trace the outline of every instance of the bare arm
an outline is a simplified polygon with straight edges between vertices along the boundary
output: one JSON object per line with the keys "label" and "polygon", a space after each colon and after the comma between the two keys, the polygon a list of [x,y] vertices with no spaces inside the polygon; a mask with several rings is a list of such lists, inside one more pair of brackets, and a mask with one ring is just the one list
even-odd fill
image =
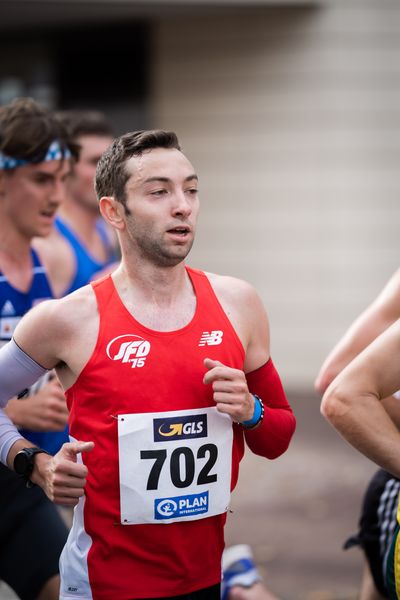
{"label": "bare arm", "polygon": [[230,415],[233,421],[242,423],[251,419],[254,412],[255,402],[253,394],[259,395],[262,399],[265,409],[264,418],[258,428],[253,430],[244,430],[247,444],[255,453],[268,458],[276,458],[287,449],[295,428],[295,418],[287,401],[278,375],[270,358],[269,345],[269,327],[267,315],[260,299],[254,289],[246,283],[230,278],[222,278],[219,283],[226,287],[214,286],[225,311],[242,341],[245,351],[244,371],[234,369],[209,359],[205,359],[205,365],[208,370],[204,378],[204,384],[212,384],[217,410]]}
{"label": "bare arm", "polygon": [[99,322],[96,299],[91,286],[86,286],[63,298],[42,303],[27,313],[19,323],[14,333],[14,339],[21,348],[38,363],[47,369],[55,368],[64,390],[71,386],[90,357],[96,342]]}
{"label": "bare arm", "polygon": [[400,321],[396,321],[341,372],[326,391],[321,404],[322,413],[346,440],[366,456],[396,476],[400,478],[400,433],[387,413],[381,400],[391,395],[400,388]]}
{"label": "bare arm", "polygon": [[396,320],[400,318],[400,269],[391,278],[377,298],[354,322],[342,338],[330,353],[324,362],[315,381],[315,388],[322,395],[328,386],[340,371],[375,339],[379,335]]}
{"label": "bare arm", "polygon": [[398,391],[396,397],[390,396],[381,400],[383,406],[390,417],[400,432],[400,404],[398,395]]}
{"label": "bare arm", "polygon": [[243,345],[245,352],[244,370],[246,373],[255,370],[267,362],[270,356],[270,334],[268,317],[260,297],[252,286],[246,282],[232,277],[217,276],[209,273],[207,275],[221,304],[233,327],[237,333]]}
{"label": "bare arm", "polygon": [[46,369],[50,370],[57,366],[62,359],[60,352],[62,346],[59,336],[63,334],[62,323],[60,318],[58,309],[60,300],[50,300],[41,303],[33,309],[28,312],[21,320],[17,326],[14,333],[14,339],[20,348],[37,363]]}
{"label": "bare arm", "polygon": [[[49,369],[65,363],[71,378],[82,367],[91,348],[89,331],[94,335],[93,327],[85,330],[85,327],[90,320],[82,310],[93,314],[93,306],[84,291],[74,298],[43,303],[25,315],[16,329],[14,337],[21,350],[40,365]],[[87,469],[83,464],[77,461],[77,455],[81,452],[93,449],[93,442],[78,442],[65,444],[55,458],[45,454],[35,455],[34,468],[31,479],[43,488],[50,499],[63,504],[76,504],[83,491],[86,479]],[[32,444],[23,439],[18,439],[11,447],[7,456],[7,464],[11,469],[16,454],[19,450]],[[72,342],[79,330],[86,344],[78,337],[76,341],[77,350]],[[68,367],[71,356],[72,368]],[[79,313],[79,306],[83,307]]]}
{"label": "bare arm", "polygon": [[234,369],[211,359],[206,359],[205,365],[208,370],[204,378],[204,384],[212,384],[215,400],[219,411],[230,415],[235,422],[241,422],[251,419],[254,411],[254,399],[248,388],[245,373],[256,369],[268,361],[269,355],[269,326],[266,313],[260,299],[253,288],[243,281],[228,277],[211,276],[211,280],[218,297],[235,330],[238,334],[245,350],[244,370]]}

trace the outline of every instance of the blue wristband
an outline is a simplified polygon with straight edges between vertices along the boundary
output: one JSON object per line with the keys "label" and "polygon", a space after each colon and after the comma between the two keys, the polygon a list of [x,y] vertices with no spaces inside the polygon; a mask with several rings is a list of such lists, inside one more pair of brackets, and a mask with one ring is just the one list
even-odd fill
{"label": "blue wristband", "polygon": [[241,423],[246,429],[251,429],[260,424],[263,418],[264,414],[264,407],[261,399],[256,395],[252,393],[254,400],[254,412],[252,418],[248,420]]}

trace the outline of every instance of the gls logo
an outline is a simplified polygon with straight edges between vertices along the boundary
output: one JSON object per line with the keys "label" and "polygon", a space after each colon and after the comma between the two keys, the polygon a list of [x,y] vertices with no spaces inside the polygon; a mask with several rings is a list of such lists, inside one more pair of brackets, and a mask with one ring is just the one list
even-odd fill
{"label": "gls logo", "polygon": [[131,363],[131,368],[143,367],[145,363],[146,358],[150,351],[150,343],[142,338],[132,334],[126,334],[117,337],[110,341],[106,349],[107,356],[112,360],[124,363]]}
{"label": "gls logo", "polygon": [[171,441],[179,439],[184,439],[201,438],[207,436],[207,414],[201,415],[190,415],[179,417],[161,418],[153,420],[153,426],[154,442],[164,441]]}
{"label": "gls logo", "polygon": [[210,332],[206,331],[202,333],[198,346],[213,345],[218,345],[222,343],[223,333],[223,331],[219,330],[214,330]]}

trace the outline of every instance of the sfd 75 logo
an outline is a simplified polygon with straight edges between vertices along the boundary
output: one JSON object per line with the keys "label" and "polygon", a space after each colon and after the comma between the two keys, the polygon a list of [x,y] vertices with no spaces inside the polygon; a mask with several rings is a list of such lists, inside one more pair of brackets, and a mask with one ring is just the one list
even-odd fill
{"label": "sfd 75 logo", "polygon": [[115,338],[108,343],[106,350],[107,356],[112,360],[130,364],[132,368],[139,368],[144,366],[151,347],[149,342],[138,336],[131,334],[125,334]]}

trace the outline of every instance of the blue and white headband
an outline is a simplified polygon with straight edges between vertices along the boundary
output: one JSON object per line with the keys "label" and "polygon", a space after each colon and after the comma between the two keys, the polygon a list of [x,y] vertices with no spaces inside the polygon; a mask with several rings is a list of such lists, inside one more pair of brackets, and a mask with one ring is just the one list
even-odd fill
{"label": "blue and white headband", "polygon": [[[58,140],[54,140],[50,145],[44,158],[38,162],[44,162],[63,159],[66,160],[71,158],[71,151],[67,148],[62,149]],[[0,169],[4,170],[8,170],[12,169],[29,164],[33,164],[33,161],[11,157],[4,154],[0,151]]]}

